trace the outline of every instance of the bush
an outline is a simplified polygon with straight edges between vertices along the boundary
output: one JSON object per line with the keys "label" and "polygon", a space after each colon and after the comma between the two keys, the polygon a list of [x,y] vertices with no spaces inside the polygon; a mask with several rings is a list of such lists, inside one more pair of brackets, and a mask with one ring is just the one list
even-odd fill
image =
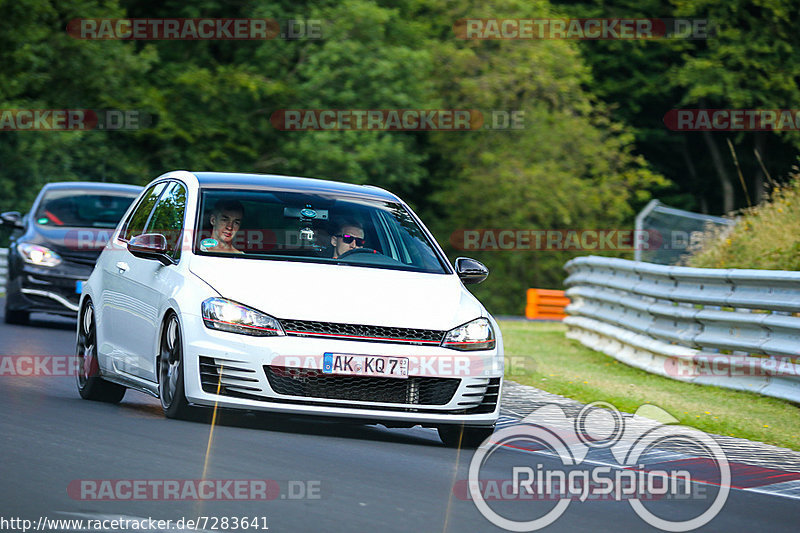
{"label": "bush", "polygon": [[787,184],[774,190],[769,199],[758,206],[744,210],[736,226],[728,230],[707,233],[702,241],[705,245],[690,257],[688,264],[695,267],[716,268],[746,268],[780,270],[800,270],[800,173],[796,170]]}

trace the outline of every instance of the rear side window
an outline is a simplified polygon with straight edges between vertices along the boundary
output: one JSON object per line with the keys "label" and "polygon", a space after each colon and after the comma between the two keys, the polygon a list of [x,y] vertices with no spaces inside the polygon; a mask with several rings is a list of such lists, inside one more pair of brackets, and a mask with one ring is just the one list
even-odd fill
{"label": "rear side window", "polygon": [[151,212],[161,194],[166,186],[167,182],[161,182],[149,188],[143,196],[139,204],[127,220],[125,230],[123,234],[123,238],[126,242],[133,237],[143,233]]}
{"label": "rear side window", "polygon": [[186,203],[187,192],[183,184],[174,181],[162,194],[150,218],[145,233],[158,233],[166,236],[170,256],[177,260],[180,256],[180,246]]}

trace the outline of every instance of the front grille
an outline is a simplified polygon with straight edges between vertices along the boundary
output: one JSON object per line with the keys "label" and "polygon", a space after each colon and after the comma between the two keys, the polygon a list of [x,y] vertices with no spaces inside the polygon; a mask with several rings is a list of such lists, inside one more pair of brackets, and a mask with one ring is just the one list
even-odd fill
{"label": "front grille", "polygon": [[331,399],[418,405],[444,405],[450,402],[460,383],[459,378],[410,377],[406,379],[362,376],[344,376],[325,374],[318,370],[266,365],[264,369],[271,387],[278,394],[290,396]]}
{"label": "front grille", "polygon": [[292,336],[322,337],[348,340],[378,342],[419,345],[440,345],[446,332],[433,330],[338,323],[284,319],[279,319],[286,334]]}
{"label": "front grille", "polygon": [[103,249],[95,250],[78,250],[62,249],[57,252],[64,260],[84,265],[94,266],[102,250]]}

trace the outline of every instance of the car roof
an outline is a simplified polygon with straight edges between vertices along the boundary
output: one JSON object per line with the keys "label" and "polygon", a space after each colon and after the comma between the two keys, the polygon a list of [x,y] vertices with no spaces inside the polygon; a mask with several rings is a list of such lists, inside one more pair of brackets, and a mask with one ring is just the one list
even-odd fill
{"label": "car roof", "polygon": [[277,190],[329,194],[337,194],[393,201],[400,201],[397,196],[380,188],[368,185],[356,185],[348,183],[318,179],[277,175],[212,172],[192,172],[197,178],[201,188],[238,188],[252,190]]}
{"label": "car roof", "polygon": [[144,187],[135,185],[101,182],[67,181],[69,182],[52,182],[45,185],[43,189],[52,190],[67,190],[72,189],[76,190],[106,192],[129,193],[133,196],[138,195]]}

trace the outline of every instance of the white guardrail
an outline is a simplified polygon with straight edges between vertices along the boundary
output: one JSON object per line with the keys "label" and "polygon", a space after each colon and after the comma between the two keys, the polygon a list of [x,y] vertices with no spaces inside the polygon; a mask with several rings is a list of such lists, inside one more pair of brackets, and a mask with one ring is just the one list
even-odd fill
{"label": "white guardrail", "polygon": [[566,309],[567,336],[632,366],[678,380],[755,392],[800,403],[800,272],[735,269],[707,269],[659,265],[613,258],[589,256],[572,259],[564,266],[569,275],[565,283],[571,303]]}
{"label": "white guardrail", "polygon": [[7,264],[8,248],[0,248],[0,295],[5,293],[6,280],[7,272]]}

